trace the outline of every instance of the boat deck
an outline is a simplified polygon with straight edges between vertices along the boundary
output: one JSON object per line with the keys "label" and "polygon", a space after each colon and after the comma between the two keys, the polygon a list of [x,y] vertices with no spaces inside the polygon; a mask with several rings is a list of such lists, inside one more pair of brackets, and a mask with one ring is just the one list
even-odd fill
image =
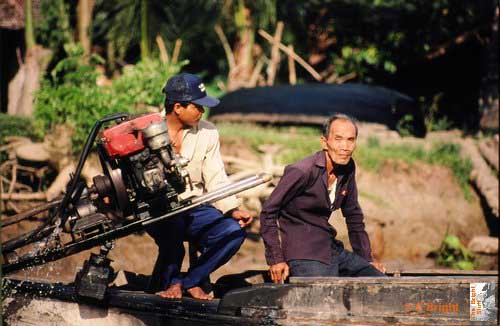
{"label": "boat deck", "polygon": [[[473,272],[428,270],[392,272],[392,277],[384,278],[362,277],[356,278],[334,277],[291,277],[289,284],[255,283],[264,272],[256,271],[251,278],[241,279],[235,283],[237,276],[216,282],[221,297],[210,302],[186,298],[176,300],[163,298],[137,290],[138,283],[109,288],[106,302],[82,302],[77,296],[73,284],[51,283],[13,279],[4,279],[4,317],[8,320],[16,320],[17,324],[29,324],[35,316],[38,324],[53,323],[56,316],[63,326],[65,318],[80,318],[79,324],[97,326],[99,322],[112,323],[115,319],[134,325],[178,325],[273,325],[277,324],[296,325],[452,325],[498,325],[498,271],[477,271]],[[495,309],[490,311],[482,321],[471,320],[471,284],[484,283],[495,297]],[[231,285],[238,284],[238,288],[230,289]],[[93,312],[87,315],[81,311]],[[34,315],[32,309],[38,309]],[[46,317],[53,320],[42,320]]]}

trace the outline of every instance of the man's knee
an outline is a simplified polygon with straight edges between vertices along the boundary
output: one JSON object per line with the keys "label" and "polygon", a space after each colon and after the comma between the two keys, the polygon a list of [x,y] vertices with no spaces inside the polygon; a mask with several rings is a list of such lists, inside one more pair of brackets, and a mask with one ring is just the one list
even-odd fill
{"label": "man's knee", "polygon": [[244,240],[246,236],[246,231],[239,226],[238,222],[231,218],[223,218],[206,233],[204,239],[198,244],[206,250],[218,248],[222,248],[223,247],[231,251],[235,251],[240,247]]}
{"label": "man's knee", "polygon": [[365,259],[361,257],[354,253],[345,250],[339,257],[343,257],[340,262],[341,276],[378,276],[382,277],[387,276],[381,272],[372,265]]}
{"label": "man's knee", "polygon": [[231,218],[224,218],[221,222],[222,234],[225,236],[230,236],[232,235],[236,237],[241,237],[245,238],[246,237],[246,233],[245,229],[241,227],[237,221]]}
{"label": "man's knee", "polygon": [[223,223],[222,227],[222,231],[219,235],[220,239],[228,245],[228,246],[238,248],[240,247],[245,239],[247,234],[245,229],[240,227],[239,223],[236,220],[227,218],[221,223]]}

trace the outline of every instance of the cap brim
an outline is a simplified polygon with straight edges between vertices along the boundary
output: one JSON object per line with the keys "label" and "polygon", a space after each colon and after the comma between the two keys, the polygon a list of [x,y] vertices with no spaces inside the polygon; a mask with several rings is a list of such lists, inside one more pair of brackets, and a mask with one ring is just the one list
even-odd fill
{"label": "cap brim", "polygon": [[217,106],[220,102],[219,100],[213,97],[209,96],[205,96],[205,97],[199,99],[193,100],[191,102],[196,104],[211,108]]}

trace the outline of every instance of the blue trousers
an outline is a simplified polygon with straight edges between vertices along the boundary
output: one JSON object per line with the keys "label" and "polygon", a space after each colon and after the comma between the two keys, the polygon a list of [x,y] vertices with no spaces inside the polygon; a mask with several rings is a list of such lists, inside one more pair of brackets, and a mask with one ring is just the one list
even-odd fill
{"label": "blue trousers", "polygon": [[320,276],[366,276],[385,277],[386,275],[371,265],[368,261],[361,257],[344,249],[343,243],[335,239],[332,245],[333,250],[331,264],[326,264],[322,262],[313,260],[302,260],[304,259],[291,260],[288,262],[291,276],[301,276],[305,277]]}
{"label": "blue trousers", "polygon": [[[237,221],[229,217],[224,217],[222,213],[212,206],[206,205],[187,212],[149,227],[146,231],[152,236],[159,248],[159,252],[151,280],[150,291],[154,292],[165,289],[174,284],[181,284],[183,288],[188,289],[199,285],[208,278],[209,274],[228,261],[238,251],[246,236],[245,230],[240,227]],[[190,266],[188,272],[183,276],[180,272],[185,252],[183,242],[188,241],[194,244],[201,253],[194,266]]]}

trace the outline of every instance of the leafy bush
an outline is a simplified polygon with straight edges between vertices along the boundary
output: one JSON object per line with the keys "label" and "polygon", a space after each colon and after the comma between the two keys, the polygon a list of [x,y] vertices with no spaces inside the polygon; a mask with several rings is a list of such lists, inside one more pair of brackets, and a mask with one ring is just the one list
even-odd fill
{"label": "leafy bush", "polygon": [[397,123],[396,128],[401,136],[404,137],[411,136],[415,134],[414,123],[413,124],[414,119],[412,115],[407,114],[402,117]]}
{"label": "leafy bush", "polygon": [[68,56],[57,64],[50,75],[41,82],[41,87],[35,98],[35,117],[37,124],[45,130],[49,130],[57,124],[66,124],[75,130],[73,142],[75,146],[75,151],[79,150],[95,120],[114,111],[114,107],[109,105],[113,99],[112,95],[96,85],[97,74],[94,69],[96,61],[101,61],[95,56],[87,63],[83,58],[83,50],[80,46],[73,44],[65,44],[65,50]]}
{"label": "leafy bush", "polygon": [[35,139],[39,138],[37,133],[34,127],[32,120],[26,117],[13,116],[8,114],[0,113],[0,145],[4,144],[6,136],[23,136]]}
{"label": "leafy bush", "polygon": [[127,105],[132,106],[139,103],[152,106],[158,106],[164,102],[164,95],[161,91],[166,81],[171,76],[180,72],[180,68],[188,63],[188,61],[184,61],[179,64],[166,66],[159,60],[145,60],[133,65],[125,67],[123,71],[123,75],[113,82],[112,87],[112,92],[117,98],[116,100],[122,105]]}
{"label": "leafy bush", "polygon": [[50,65],[51,66],[64,57],[64,52],[63,45],[70,42],[73,38],[74,31],[70,23],[71,19],[70,14],[71,10],[70,9],[71,5],[63,0],[42,0],[40,3],[40,15],[43,19],[37,19],[36,29],[35,32],[37,44],[40,44],[44,47],[51,49],[53,54]]}
{"label": "leafy bush", "polygon": [[425,124],[428,131],[435,131],[448,130],[453,127],[453,123],[444,115],[440,111],[440,103],[443,97],[443,93],[439,93],[432,97],[429,103],[425,103],[425,99],[423,98],[420,99],[422,105],[426,108],[425,119]]}
{"label": "leafy bush", "polygon": [[372,45],[361,48],[354,48],[350,46],[343,46],[340,52],[340,55],[333,53],[332,56],[333,65],[335,66],[335,72],[340,75],[345,75],[354,72],[359,79],[368,82],[372,80],[369,76],[369,68],[381,68],[389,73],[393,73],[397,70],[395,64],[387,58],[383,58],[376,46]]}
{"label": "leafy bush", "polygon": [[103,63],[102,58],[95,56],[85,58],[81,46],[74,44],[66,44],[65,49],[67,57],[59,62],[52,71],[50,75],[42,81],[41,88],[36,95],[35,106],[35,117],[37,125],[44,130],[49,130],[57,124],[66,124],[75,131],[73,138],[74,153],[79,153],[95,121],[109,114],[119,112],[138,113],[137,104],[142,104],[150,106],[159,106],[163,99],[161,89],[166,80],[173,74],[178,73],[180,69],[186,62],[176,65],[164,65],[158,60],[149,60],[140,62],[134,66],[127,67],[122,75],[110,86],[97,86],[96,81],[99,74],[95,71],[96,64]]}
{"label": "leafy bush", "polygon": [[[5,140],[7,136],[23,136],[28,137],[32,139],[39,139],[39,134],[37,133],[32,120],[28,118],[24,117],[14,116],[2,113],[0,113],[0,146],[5,144]],[[7,156],[5,152],[0,152],[0,163],[7,159]]]}
{"label": "leafy bush", "polygon": [[431,254],[435,256],[435,260],[438,265],[442,266],[453,267],[454,269],[467,270],[473,270],[477,264],[473,255],[470,251],[464,248],[459,239],[459,238],[453,235],[446,235],[439,249]]}

